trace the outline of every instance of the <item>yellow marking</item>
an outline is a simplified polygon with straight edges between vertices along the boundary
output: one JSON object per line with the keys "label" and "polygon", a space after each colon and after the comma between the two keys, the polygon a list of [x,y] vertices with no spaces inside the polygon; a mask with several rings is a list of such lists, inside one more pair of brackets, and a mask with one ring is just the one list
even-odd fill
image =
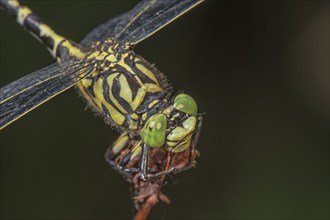
{"label": "yellow marking", "polygon": [[113,63],[118,62],[118,61],[117,57],[113,54],[111,54],[105,59]]}
{"label": "yellow marking", "polygon": [[115,104],[117,108],[118,107],[120,111],[126,114],[128,113],[120,104],[117,100],[113,95],[112,93],[112,89],[114,78],[120,73],[116,73],[111,75],[107,78],[107,82],[109,87],[109,94],[110,98],[114,104]]}
{"label": "yellow marking", "polygon": [[24,21],[28,15],[32,14],[33,13],[29,8],[25,6],[21,6],[18,10],[17,17],[17,22],[21,25],[23,25]]}
{"label": "yellow marking", "polygon": [[19,7],[20,6],[19,2],[15,0],[10,0],[12,1],[8,1],[8,4],[14,7]]}
{"label": "yellow marking", "polygon": [[137,129],[137,125],[135,121],[134,120],[130,120],[130,123],[129,128],[133,130],[136,130]]}
{"label": "yellow marking", "polygon": [[142,149],[141,145],[142,141],[139,141],[133,148],[132,150],[132,154],[130,158],[130,160],[134,159],[135,157],[140,155],[142,150]]}
{"label": "yellow marking", "polygon": [[158,84],[157,78],[155,76],[152,71],[151,71],[143,65],[139,63],[136,63],[136,67],[145,75],[152,80],[157,84]]}
{"label": "yellow marking", "polygon": [[181,114],[177,113],[174,115],[173,116],[170,120],[173,121]]}
{"label": "yellow marking", "polygon": [[131,118],[137,120],[139,116],[135,113],[132,113],[131,116]]}
{"label": "yellow marking", "polygon": [[125,117],[111,106],[109,103],[105,102],[104,104],[107,109],[109,110],[110,114],[110,116],[114,122],[118,125],[122,126],[125,120]]}
{"label": "yellow marking", "polygon": [[[115,52],[113,50],[111,45],[110,48],[109,46],[107,52],[111,54]],[[113,43],[112,40],[108,40],[110,41],[106,41],[109,42],[110,44]],[[116,45],[118,45],[117,43]]]}
{"label": "yellow marking", "polygon": [[[125,117],[115,109],[104,99],[103,92],[103,85],[102,87],[103,82],[102,78],[100,78],[94,83],[94,87],[93,90],[95,94],[95,99],[94,97],[95,102],[102,111],[102,104],[106,107],[110,114],[111,119],[118,125],[122,125],[124,123],[125,119]],[[115,101],[113,98],[112,101]],[[116,75],[118,74],[113,74]]]}
{"label": "yellow marking", "polygon": [[79,59],[83,59],[86,55],[77,47],[73,45],[72,44],[72,43],[65,38],[59,35],[52,30],[49,26],[45,24],[42,24],[39,26],[40,30],[40,37],[50,37],[53,39],[54,43],[54,47],[53,47],[51,52],[54,57],[56,57],[56,51],[60,43],[63,41],[62,46],[67,48],[69,50],[69,54]]}
{"label": "yellow marking", "polygon": [[113,145],[112,150],[113,153],[116,154],[117,154],[125,147],[128,140],[128,137],[126,132],[124,133],[118,137],[118,138]]}
{"label": "yellow marking", "polygon": [[141,88],[139,88],[136,95],[135,99],[130,102],[130,104],[133,110],[136,110],[140,105],[144,99],[146,93],[145,89]]}
{"label": "yellow marking", "polygon": [[[73,45],[67,40],[68,41],[64,41],[62,45],[63,46],[69,49],[69,54],[79,59],[82,59],[87,55],[80,50],[80,49]],[[55,45],[53,51],[55,50],[56,53],[56,51],[57,46],[56,48]]]}
{"label": "yellow marking", "polygon": [[91,59],[95,59],[100,53],[99,51],[95,51],[95,52],[89,54],[87,58],[88,59],[93,60]]}
{"label": "yellow marking", "polygon": [[162,126],[161,123],[157,123],[156,128],[158,130],[160,130]]}
{"label": "yellow marking", "polygon": [[77,83],[77,87],[79,90],[81,94],[86,100],[88,104],[89,105],[95,110],[99,112],[102,112],[102,108],[101,110],[97,105],[96,106],[95,99],[92,99],[90,95],[85,91],[83,83],[84,80],[88,80],[87,79],[83,79],[83,80]]}
{"label": "yellow marking", "polygon": [[108,54],[106,52],[103,52],[96,57],[94,58],[97,60],[102,60],[100,61],[104,60],[104,59]]}
{"label": "yellow marking", "polygon": [[92,75],[91,73],[91,77],[94,77],[100,74],[100,73],[97,69],[96,71],[93,71]]}
{"label": "yellow marking", "polygon": [[149,102],[148,108],[152,108],[153,106],[159,102],[159,100],[157,99],[155,100],[150,103]]}
{"label": "yellow marking", "polygon": [[153,128],[155,124],[155,121],[151,121],[149,125],[150,128]]}
{"label": "yellow marking", "polygon": [[142,116],[142,120],[145,121],[147,118],[147,113],[144,113]]}
{"label": "yellow marking", "polygon": [[121,87],[120,93],[119,95],[130,104],[133,110],[136,110],[142,102],[144,99],[146,92],[152,92],[150,93],[159,92],[163,90],[157,85],[153,84],[143,84],[145,85],[144,88],[142,88],[140,87],[137,92],[136,96],[134,100],[132,100],[132,92],[127,81],[126,77],[123,75],[122,74],[119,78],[119,80]]}
{"label": "yellow marking", "polygon": [[128,54],[123,54],[122,59],[117,63],[121,66],[124,67],[127,71],[131,73],[137,81],[141,87],[144,87],[144,85],[140,79],[131,68],[131,67],[127,65],[124,61],[125,58],[129,56]]}
{"label": "yellow marking", "polygon": [[100,77],[94,84],[93,89],[95,95],[95,99],[94,97],[93,99],[98,107],[98,108],[102,110],[102,102],[105,102],[103,95],[103,89],[102,85],[103,81]]}
{"label": "yellow marking", "polygon": [[127,114],[128,112],[124,109],[113,95],[112,90],[113,83],[114,79],[119,73],[115,73],[110,75],[107,77],[107,83],[109,87],[109,95],[111,100],[122,113]]}
{"label": "yellow marking", "polygon": [[146,83],[147,84],[144,84],[146,88],[146,92],[155,93],[155,92],[159,92],[163,91],[162,88],[161,89],[158,85]]}
{"label": "yellow marking", "polygon": [[40,37],[50,37],[52,38],[54,42],[54,46],[51,53],[52,53],[53,57],[56,57],[56,50],[58,46],[58,45],[61,41],[65,39],[65,38],[55,33],[49,26],[45,24],[42,24],[39,26],[40,30]]}
{"label": "yellow marking", "polygon": [[135,72],[129,67],[131,66],[129,66],[124,62],[124,58],[125,59],[130,56],[129,55],[128,53],[124,53],[126,54],[122,54],[122,58],[120,59],[118,64],[123,67],[128,71],[134,75],[135,75]]}
{"label": "yellow marking", "polygon": [[120,75],[119,77],[119,81],[121,86],[120,93],[119,92],[120,97],[121,97],[129,103],[132,103],[132,92],[127,81],[126,77],[124,75]]}
{"label": "yellow marking", "polygon": [[173,105],[170,106],[161,112],[164,113],[162,114],[169,115],[173,109]]}
{"label": "yellow marking", "polygon": [[84,78],[86,79],[81,80],[81,82],[85,88],[86,88],[92,85],[92,80],[90,79]]}

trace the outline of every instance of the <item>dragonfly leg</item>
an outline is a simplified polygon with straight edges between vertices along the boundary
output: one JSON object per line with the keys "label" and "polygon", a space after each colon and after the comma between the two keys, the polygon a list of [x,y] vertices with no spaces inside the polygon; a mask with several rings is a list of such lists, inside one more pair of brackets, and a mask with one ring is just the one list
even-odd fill
{"label": "dragonfly leg", "polygon": [[133,178],[132,173],[127,171],[120,166],[119,165],[116,161],[114,155],[112,151],[112,147],[109,147],[106,152],[105,155],[105,159],[106,161],[110,166],[113,169],[123,176],[125,179],[129,180]]}
{"label": "dragonfly leg", "polygon": [[196,165],[195,156],[194,157],[196,147],[201,131],[202,123],[202,119],[203,121],[202,115],[198,115],[197,121],[196,131],[195,135],[194,135],[192,140],[192,144],[189,157],[189,164],[184,170],[190,169]]}
{"label": "dragonfly leg", "polygon": [[117,139],[112,146],[109,147],[105,154],[105,160],[112,168],[123,176],[128,180],[132,180],[134,174],[139,172],[138,166],[136,160],[141,150],[140,143],[139,141],[134,139],[130,138],[128,133],[124,131]]}
{"label": "dragonfly leg", "polygon": [[148,163],[149,147],[145,144],[143,144],[141,158],[139,169],[140,169],[140,177],[143,181],[147,181],[166,175],[175,172],[176,169],[173,167],[167,170],[161,171],[157,173],[152,174],[148,174]]}
{"label": "dragonfly leg", "polygon": [[144,181],[148,181],[154,179],[173,173],[178,173],[189,169],[196,165],[195,159],[198,154],[195,149],[198,138],[200,133],[202,122],[202,117],[199,115],[196,129],[196,133],[193,137],[191,146],[185,160],[187,162],[183,163],[173,164],[167,168],[158,172],[150,171],[148,167],[148,164],[150,148],[140,140],[135,139],[129,136],[127,132],[122,133],[114,143],[107,151],[105,155],[105,159],[110,166],[128,180],[132,180],[135,175],[139,172],[140,179]]}

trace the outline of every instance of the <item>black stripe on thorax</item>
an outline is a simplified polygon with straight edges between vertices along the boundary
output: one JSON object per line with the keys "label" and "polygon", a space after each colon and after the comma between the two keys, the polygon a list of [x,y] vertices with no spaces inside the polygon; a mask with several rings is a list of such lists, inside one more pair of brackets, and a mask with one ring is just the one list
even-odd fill
{"label": "black stripe on thorax", "polygon": [[93,97],[94,99],[95,97],[95,93],[93,89],[94,85],[94,81],[95,82],[93,78],[88,78],[86,79],[92,80],[92,84],[91,85],[87,87],[83,86],[84,90],[85,88],[86,93]]}
{"label": "black stripe on thorax", "polygon": [[[127,57],[124,60],[125,63],[131,67],[135,74],[139,77],[143,84],[149,83],[154,84],[158,83],[156,82],[148,77],[148,76],[142,73],[136,66],[132,59],[133,58]],[[150,64],[146,62],[137,61],[139,62],[136,62],[142,65],[147,69],[151,71],[155,76],[157,78],[156,74],[157,72],[152,69]]]}
{"label": "black stripe on thorax", "polygon": [[128,114],[132,114],[133,112],[133,110],[130,104],[124,99],[120,96],[121,86],[118,78],[120,77],[120,73],[119,75],[115,77],[113,82],[111,90],[114,97],[119,103],[128,113]]}
{"label": "black stripe on thorax", "polygon": [[[167,104],[162,102],[164,96],[162,92],[150,93],[152,92],[147,92],[145,96],[145,100],[143,104],[139,110],[142,109],[144,109],[148,112],[148,116],[154,114],[156,112],[158,112],[161,107],[164,107],[164,104]],[[148,108],[148,105],[155,100],[161,100],[158,103],[151,108]]]}
{"label": "black stripe on thorax", "polygon": [[134,77],[134,75],[125,68],[122,66],[118,64],[117,63],[114,67],[116,70],[116,72],[120,72],[119,73],[124,75],[126,78],[129,85],[130,89],[132,93],[132,99],[134,100],[137,94],[139,88],[141,88],[141,86]]}
{"label": "black stripe on thorax", "polygon": [[117,106],[113,103],[110,97],[109,89],[110,89],[108,84],[106,80],[103,78],[102,82],[103,92],[103,96],[106,102],[111,105],[114,109],[124,115],[126,115],[123,112],[119,110]]}

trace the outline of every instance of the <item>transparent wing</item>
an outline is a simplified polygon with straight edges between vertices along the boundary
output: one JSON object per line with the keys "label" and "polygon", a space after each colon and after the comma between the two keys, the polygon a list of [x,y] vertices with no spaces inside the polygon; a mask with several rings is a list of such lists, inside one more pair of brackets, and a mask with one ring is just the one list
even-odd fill
{"label": "transparent wing", "polygon": [[17,119],[48,100],[58,94],[73,86],[82,79],[90,74],[93,70],[93,66],[91,63],[87,65],[80,61],[79,62],[73,63],[54,64],[23,77],[5,86],[0,89],[0,130]]}
{"label": "transparent wing", "polygon": [[84,44],[92,42],[105,40],[109,38],[114,38],[120,41],[127,42],[133,45],[145,39],[181,15],[203,1],[204,0],[141,0],[133,9],[106,22],[100,25],[93,30],[83,39],[81,43]]}

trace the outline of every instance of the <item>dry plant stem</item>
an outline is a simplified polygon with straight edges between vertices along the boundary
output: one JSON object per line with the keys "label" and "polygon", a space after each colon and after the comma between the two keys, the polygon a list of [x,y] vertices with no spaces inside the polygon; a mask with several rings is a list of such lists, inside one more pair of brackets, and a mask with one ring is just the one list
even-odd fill
{"label": "dry plant stem", "polygon": [[[159,202],[163,202],[170,205],[170,199],[160,191],[166,182],[166,177],[169,175],[165,175],[146,181],[142,180],[139,172],[128,172],[123,169],[133,169],[137,170],[139,167],[140,158],[136,157],[126,163],[122,163],[129,154],[136,143],[136,140],[131,140],[127,147],[121,150],[119,154],[115,155],[111,155],[111,148],[110,150],[110,154],[107,155],[107,161],[114,169],[121,173],[127,182],[131,185],[133,205],[135,213],[133,219],[136,220],[142,220],[147,219],[153,207]],[[174,168],[174,172],[170,176],[174,175],[195,166],[195,160],[199,155],[198,150],[189,148],[182,152],[173,154],[169,151],[165,151],[162,149],[156,148],[150,150],[148,157],[148,170],[152,173],[157,173]]]}
{"label": "dry plant stem", "polygon": [[134,220],[143,220],[147,219],[152,208],[154,206],[160,201],[161,201],[167,204],[170,204],[170,201],[168,197],[164,194],[160,192],[159,191],[159,195],[154,194],[152,195],[147,199],[136,213],[134,217]]}
{"label": "dry plant stem", "polygon": [[134,220],[143,220],[147,219],[148,216],[150,212],[152,207],[158,203],[158,199],[156,195],[152,195],[152,196],[147,199],[147,200],[141,207],[135,215],[134,218]]}
{"label": "dry plant stem", "polygon": [[[164,176],[154,180],[146,181],[141,180],[139,174],[136,174],[132,180],[133,185],[137,192],[133,199],[137,203],[139,207],[136,211],[135,215],[133,219],[136,220],[143,220],[147,219],[153,206],[154,206],[160,201],[170,205],[170,200],[166,195],[161,192],[161,189],[166,179],[166,176]],[[187,151],[177,154],[171,155],[171,153],[169,152],[154,151],[155,154],[151,154],[152,158],[156,158],[161,155],[162,156],[158,158],[161,162],[163,168],[160,170],[168,170],[171,166],[175,167],[178,172],[184,171],[188,164],[188,159],[190,152],[188,149]],[[192,158],[193,162],[198,155],[199,157],[199,153],[196,149],[193,153]]]}
{"label": "dry plant stem", "polygon": [[161,188],[163,184],[163,182],[159,181],[159,179],[154,180],[146,181],[141,180],[139,174],[137,174],[133,179],[134,189],[135,187],[137,193],[133,198],[135,203],[138,204],[138,208],[136,211],[134,218],[136,220],[140,220],[147,219],[152,208],[154,206],[160,201],[161,201],[168,204],[171,202],[170,201],[166,195],[165,195],[161,192]]}

